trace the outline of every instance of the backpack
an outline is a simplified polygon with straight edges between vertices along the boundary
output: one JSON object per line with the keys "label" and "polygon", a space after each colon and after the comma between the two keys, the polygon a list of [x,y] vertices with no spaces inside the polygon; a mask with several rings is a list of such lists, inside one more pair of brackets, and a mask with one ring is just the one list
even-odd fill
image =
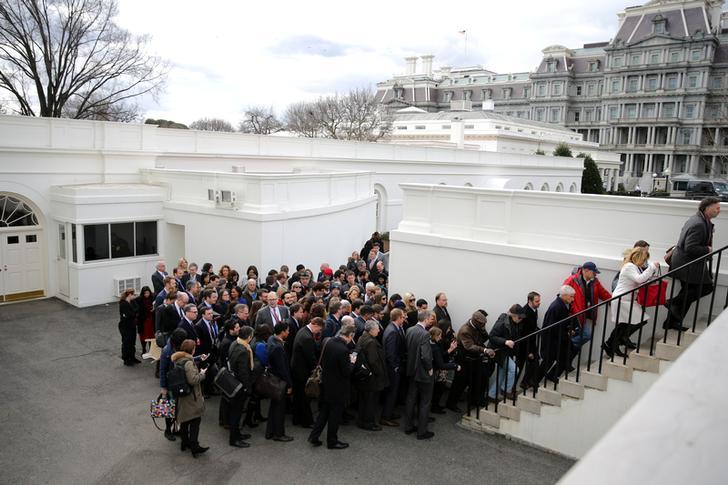
{"label": "backpack", "polygon": [[184,366],[177,363],[175,363],[173,367],[167,372],[167,388],[175,398],[186,396],[192,394],[192,389],[187,381]]}

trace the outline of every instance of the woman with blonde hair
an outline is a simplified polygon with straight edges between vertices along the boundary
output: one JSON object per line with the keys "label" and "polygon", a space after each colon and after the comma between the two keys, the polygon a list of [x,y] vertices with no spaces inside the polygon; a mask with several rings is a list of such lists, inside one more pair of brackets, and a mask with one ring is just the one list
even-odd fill
{"label": "woman with blonde hair", "polygon": [[[636,291],[626,297],[612,301],[611,305],[615,328],[602,346],[605,353],[611,358],[615,354],[621,357],[626,357],[626,349],[623,353],[618,347],[623,346],[627,347],[629,337],[647,323],[649,317],[637,300]],[[658,274],[660,266],[659,261],[648,265],[649,253],[645,247],[634,247],[629,252],[621,269],[617,285],[613,293],[616,297],[635,289],[640,285],[648,281]]]}
{"label": "woman with blonde hair", "polygon": [[361,297],[361,292],[358,286],[352,286],[346,294],[346,299],[351,302]]}

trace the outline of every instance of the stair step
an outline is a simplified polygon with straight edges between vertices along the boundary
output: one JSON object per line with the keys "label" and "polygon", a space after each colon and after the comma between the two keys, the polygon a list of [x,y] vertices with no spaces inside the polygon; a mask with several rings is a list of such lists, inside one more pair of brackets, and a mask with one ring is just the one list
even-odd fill
{"label": "stair step", "polygon": [[536,399],[545,404],[561,407],[561,393],[557,391],[550,389],[540,388],[536,394]]}
{"label": "stair step", "polygon": [[633,370],[632,368],[625,365],[614,362],[608,361],[603,363],[603,374],[610,378],[611,378],[628,382],[632,382]]}
{"label": "stair step", "polygon": [[701,334],[701,332],[694,332],[690,331],[682,334],[681,339],[681,344],[687,346],[691,345]]}
{"label": "stair step", "polygon": [[497,412],[501,417],[513,420],[514,421],[520,421],[520,408],[510,403],[499,403]]}
{"label": "stair step", "polygon": [[637,370],[655,373],[659,373],[660,365],[660,360],[645,353],[639,353],[633,352],[629,354],[628,366],[636,370]]}
{"label": "stair step", "polygon": [[558,389],[562,395],[577,399],[584,399],[584,385],[571,380],[564,379],[559,382]]}
{"label": "stair step", "polygon": [[655,357],[662,360],[673,361],[677,359],[680,355],[686,346],[683,345],[679,346],[673,344],[658,342],[655,346]]}
{"label": "stair step", "polygon": [[[482,424],[489,426],[493,428],[500,428],[500,415],[492,410],[488,410],[484,409],[480,409],[478,421]],[[473,413],[473,417],[475,416]]]}
{"label": "stair step", "polygon": [[517,399],[516,406],[523,411],[528,412],[532,414],[539,415],[541,414],[541,407],[542,403],[537,399],[533,398],[532,394],[526,395],[520,394]]}
{"label": "stair step", "polygon": [[582,371],[580,374],[580,383],[587,387],[595,389],[602,391],[606,391],[608,386],[608,379],[605,375],[594,372],[586,371]]}

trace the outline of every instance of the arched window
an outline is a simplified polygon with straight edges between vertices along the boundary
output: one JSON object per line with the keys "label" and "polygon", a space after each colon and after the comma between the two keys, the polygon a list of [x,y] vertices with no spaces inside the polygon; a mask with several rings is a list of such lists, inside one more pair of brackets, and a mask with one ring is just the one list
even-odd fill
{"label": "arched window", "polygon": [[463,185],[466,187],[473,187],[473,185],[471,183],[467,182]]}
{"label": "arched window", "polygon": [[541,191],[549,191],[550,189],[548,183],[544,183],[541,187]]}
{"label": "arched window", "polygon": [[526,184],[523,190],[533,190],[533,186],[530,182]]}
{"label": "arched window", "polygon": [[556,192],[563,192],[564,188],[562,183],[559,183],[556,188]]}
{"label": "arched window", "polygon": [[17,198],[7,195],[0,195],[0,228],[12,227],[35,226],[39,225],[38,220],[32,208]]}
{"label": "arched window", "polygon": [[572,183],[569,190],[570,193],[576,193],[577,191],[577,187],[576,183]]}

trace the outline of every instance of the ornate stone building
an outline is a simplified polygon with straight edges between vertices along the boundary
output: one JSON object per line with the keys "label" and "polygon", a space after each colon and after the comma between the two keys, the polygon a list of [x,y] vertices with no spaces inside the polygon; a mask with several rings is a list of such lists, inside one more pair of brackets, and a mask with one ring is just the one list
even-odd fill
{"label": "ornate stone building", "polygon": [[627,8],[618,14],[619,25],[615,37],[608,42],[588,44],[579,49],[551,46],[543,50],[544,58],[533,72],[497,74],[480,66],[432,70],[432,56],[424,56],[418,73],[416,57],[407,58],[407,73],[378,84],[378,92],[382,104],[392,111],[412,105],[428,111],[491,109],[509,116],[563,125],[583,135],[585,141],[601,143],[601,148],[621,153],[621,177],[628,189],[639,185],[644,191],[663,184],[666,176],[686,176],[720,178],[728,177],[728,13],[723,12],[724,0],[653,0],[641,6]]}

